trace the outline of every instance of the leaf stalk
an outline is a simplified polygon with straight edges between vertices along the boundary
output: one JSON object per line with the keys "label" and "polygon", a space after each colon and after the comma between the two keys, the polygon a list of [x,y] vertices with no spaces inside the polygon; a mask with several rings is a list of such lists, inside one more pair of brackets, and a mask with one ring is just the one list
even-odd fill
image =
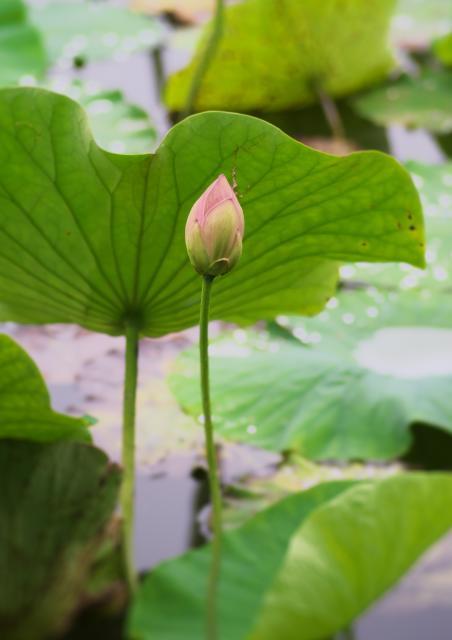
{"label": "leaf stalk", "polygon": [[222,36],[224,25],[224,11],[225,5],[224,0],[216,0],[215,11],[213,18],[212,30],[201,56],[199,63],[194,72],[189,90],[185,107],[182,112],[182,119],[193,113],[195,103],[202,85],[203,80],[207,72]]}
{"label": "leaf stalk", "polygon": [[133,324],[127,324],[126,329],[126,345],[123,408],[122,451],[123,478],[122,482],[120,500],[123,523],[123,552],[124,568],[129,591],[131,595],[135,592],[137,585],[137,578],[134,559],[134,509],[135,487],[135,430],[136,396],[138,372],[139,334],[138,328]]}
{"label": "leaf stalk", "polygon": [[315,90],[325,118],[329,126],[334,139],[338,141],[345,140],[346,136],[344,126],[339,111],[335,102],[328,93],[324,90],[320,84],[315,84]]}

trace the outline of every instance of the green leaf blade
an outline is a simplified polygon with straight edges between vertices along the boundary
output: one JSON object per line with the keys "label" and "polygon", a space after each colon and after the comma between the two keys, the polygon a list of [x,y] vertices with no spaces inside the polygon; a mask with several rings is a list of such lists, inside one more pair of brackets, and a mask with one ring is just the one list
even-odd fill
{"label": "green leaf blade", "polygon": [[[324,91],[333,96],[342,96],[382,79],[393,65],[393,58],[388,46],[387,35],[391,15],[395,5],[394,0],[387,0],[373,4],[372,21],[368,20],[368,4],[362,1],[350,0],[340,3],[330,0],[319,3],[314,0],[304,0],[303,4],[296,0],[249,0],[238,5],[227,7],[224,12],[224,32],[204,79],[195,106],[197,110],[220,109],[247,111],[262,108],[268,111],[276,111],[314,102],[319,98],[314,90],[314,84],[320,85]],[[166,101],[170,109],[178,111],[183,110],[195,70],[199,63],[212,27],[211,22],[203,32],[192,63],[171,77],[167,88]],[[284,56],[277,55],[284,41]]]}
{"label": "green leaf blade", "polygon": [[[275,637],[274,633],[289,640],[311,640],[334,633],[347,626],[401,578],[419,556],[449,529],[452,523],[450,517],[441,513],[452,496],[451,478],[446,475],[433,475],[411,474],[373,483],[362,483],[337,498],[334,502],[319,509],[292,542],[284,565],[267,598],[268,606],[250,637],[254,640],[268,640]],[[304,575],[304,588],[300,591],[301,571]]]}
{"label": "green leaf blade", "polygon": [[5,640],[40,640],[61,631],[79,604],[87,574],[93,562],[95,553],[105,534],[105,526],[115,506],[119,487],[119,474],[117,468],[110,466],[106,457],[101,451],[79,443],[57,443],[44,445],[35,443],[0,440],[0,489],[2,497],[0,508],[1,527],[0,532],[0,568],[3,578],[0,588],[0,633]]}
{"label": "green leaf blade", "polygon": [[[341,630],[355,619],[388,589],[396,583],[425,550],[452,526],[452,517],[447,507],[452,497],[452,480],[447,474],[407,474],[381,480],[325,483],[285,499],[249,520],[244,526],[225,534],[222,578],[220,588],[220,630],[222,640],[265,640],[276,637],[291,640],[316,640]],[[209,559],[209,546],[162,564],[149,575],[138,593],[129,620],[129,635],[140,640],[176,640],[183,629],[186,640],[197,640],[203,634],[205,577]]]}
{"label": "green leaf blade", "polygon": [[50,442],[58,440],[76,440],[90,442],[91,437],[84,419],[67,416],[55,412],[51,409],[49,393],[43,379],[35,364],[22,348],[6,335],[0,335],[0,439],[9,438],[31,440],[37,442]]}
{"label": "green leaf blade", "polygon": [[[285,318],[285,327],[293,337],[291,341],[271,338],[267,333],[246,332],[236,336],[226,336],[211,345],[211,389],[217,435],[228,440],[243,442],[275,451],[294,450],[309,458],[318,460],[390,459],[406,453],[412,441],[410,427],[417,422],[425,422],[452,434],[452,404],[447,389],[452,385],[452,371],[444,357],[452,344],[450,325],[451,305],[433,297],[427,299],[418,293],[386,294],[371,289],[363,291],[346,291],[334,298],[335,305],[317,318]],[[169,379],[174,394],[185,411],[195,418],[202,413],[198,379],[198,364],[195,350],[191,349],[180,356]]]}
{"label": "green leaf blade", "polygon": [[0,7],[0,86],[15,84],[23,77],[31,76],[38,79],[44,75],[47,65],[47,58],[39,32],[32,24],[28,16],[27,8],[22,0],[2,0]]}
{"label": "green leaf blade", "polygon": [[37,89],[0,91],[0,198],[3,206],[0,221],[0,318],[23,322],[74,322],[94,330],[114,334],[123,334],[126,320],[134,317],[144,335],[157,336],[196,324],[198,314],[199,280],[189,264],[184,245],[184,224],[192,204],[219,173],[236,178],[246,220],[243,256],[237,269],[216,286],[212,317],[249,322],[281,312],[312,313],[319,311],[335,288],[338,260],[400,260],[423,266],[423,222],[419,200],[408,173],[391,159],[372,151],[339,158],[313,151],[283,134],[280,130],[257,119],[236,114],[208,113],[192,117],[174,127],[153,156],[120,156],[103,151],[93,141],[83,111],[69,99]]}

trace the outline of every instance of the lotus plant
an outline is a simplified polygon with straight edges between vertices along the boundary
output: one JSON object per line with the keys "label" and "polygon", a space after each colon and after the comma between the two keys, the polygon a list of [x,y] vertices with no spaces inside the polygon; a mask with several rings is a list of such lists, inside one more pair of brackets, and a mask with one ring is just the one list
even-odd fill
{"label": "lotus plant", "polygon": [[186,223],[185,238],[188,255],[194,268],[203,277],[202,286],[200,312],[200,335],[199,342],[201,387],[206,453],[208,465],[210,498],[212,506],[212,556],[208,583],[207,598],[206,639],[215,640],[218,636],[217,611],[217,593],[220,574],[221,557],[222,509],[221,493],[212,423],[209,380],[208,335],[209,312],[212,284],[216,277],[225,275],[235,267],[242,253],[242,240],[244,232],[244,218],[242,209],[233,189],[224,175],[220,175],[206,190],[192,207]]}

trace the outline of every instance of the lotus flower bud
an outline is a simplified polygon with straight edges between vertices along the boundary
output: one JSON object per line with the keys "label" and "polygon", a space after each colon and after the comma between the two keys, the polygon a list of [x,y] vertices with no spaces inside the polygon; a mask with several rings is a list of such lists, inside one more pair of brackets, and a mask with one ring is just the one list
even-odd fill
{"label": "lotus flower bud", "polygon": [[185,230],[185,239],[187,250],[191,263],[199,274],[213,277],[226,274],[235,266],[241,256],[244,227],[244,218],[242,209],[234,192],[224,175],[220,175],[206,190],[194,204],[188,217]]}

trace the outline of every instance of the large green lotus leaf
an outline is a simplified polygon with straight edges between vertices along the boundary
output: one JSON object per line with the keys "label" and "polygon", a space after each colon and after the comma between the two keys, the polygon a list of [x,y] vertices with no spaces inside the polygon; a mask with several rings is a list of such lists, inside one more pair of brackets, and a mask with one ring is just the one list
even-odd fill
{"label": "large green lotus leaf", "polygon": [[[225,534],[219,601],[221,640],[318,640],[344,628],[401,578],[422,553],[452,526],[452,515],[448,506],[452,497],[452,478],[444,474],[410,474],[376,481],[327,483],[285,499],[254,517],[242,527]],[[205,594],[210,548],[206,547],[161,565],[147,577],[136,598],[129,621],[130,636],[134,640],[198,640],[203,636]]]}
{"label": "large green lotus leaf", "polygon": [[[364,292],[347,292],[331,299],[326,310],[316,319],[280,319],[300,342],[271,339],[266,334],[238,331],[233,338],[222,339],[211,346],[212,394],[215,426],[218,434],[226,438],[250,443],[273,450],[295,449],[304,456],[316,459],[382,459],[395,457],[408,449],[411,442],[410,424],[417,421],[434,424],[452,433],[452,402],[448,391],[452,384],[452,302],[432,297],[386,294],[372,289]],[[189,350],[176,363],[170,385],[183,408],[195,416],[202,414],[198,386],[198,365],[195,350]]]}
{"label": "large green lotus leaf", "polygon": [[119,474],[100,450],[80,443],[62,443],[46,444],[1,440],[0,445],[0,572],[0,635],[3,640],[39,640],[50,637],[60,628],[78,605],[86,578],[106,525],[115,507],[119,483]]}
{"label": "large green lotus leaf", "polygon": [[38,441],[50,441],[66,439],[90,441],[90,435],[84,420],[79,418],[75,418],[54,412],[51,408],[49,394],[44,381],[35,364],[24,350],[8,336],[0,334],[0,438],[7,438],[24,439]]}
{"label": "large green lotus leaf", "polygon": [[145,335],[160,335],[195,324],[198,320],[200,281],[187,259],[184,243],[184,227],[191,205],[219,173],[236,180],[246,220],[243,256],[235,272],[215,283],[211,317],[246,321],[275,316],[275,312],[314,313],[322,307],[334,288],[336,273],[335,260],[399,260],[423,266],[423,221],[418,195],[407,172],[396,161],[378,152],[363,152],[340,158],[317,152],[298,143],[267,123],[244,115],[211,112],[188,118],[170,131],[154,156],[120,156],[103,151],[94,143],[81,108],[66,97],[35,89],[0,91],[0,318],[24,322],[67,322],[118,335],[131,317]]}
{"label": "large green lotus leaf", "polygon": [[101,147],[109,151],[118,153],[139,154],[148,153],[155,147],[157,136],[155,127],[148,113],[136,105],[128,103],[121,90],[100,90],[80,81],[69,82],[61,82],[57,80],[48,87],[59,93],[66,95],[75,100],[85,109],[89,119],[89,123],[96,141]]}
{"label": "large green lotus leaf", "polygon": [[417,76],[406,75],[381,87],[376,88],[353,100],[353,104],[359,114],[378,124],[386,126],[393,124],[397,124],[412,128],[424,128],[434,133],[445,134],[452,132],[452,73],[444,69],[433,70],[425,69]]}
{"label": "large green lotus leaf", "polygon": [[30,16],[41,32],[51,61],[55,62],[77,58],[88,60],[108,58],[116,58],[158,45],[162,41],[163,31],[161,25],[157,20],[139,15],[124,8],[112,6],[108,4],[82,1],[59,1],[30,5]]}
{"label": "large green lotus leaf", "polygon": [[47,63],[46,55],[39,32],[31,23],[28,18],[26,8],[22,0],[1,0],[0,5],[0,85],[2,86],[16,83],[20,79],[27,76],[40,77],[44,74]]}
{"label": "large green lotus leaf", "polygon": [[[325,91],[334,96],[346,95],[385,77],[393,62],[387,41],[390,18],[395,4],[394,0],[324,0],[320,2],[312,0],[247,0],[237,5],[226,8],[224,33],[204,79],[201,90],[195,105],[197,110],[216,108],[243,110],[262,108],[269,111],[310,103],[317,100],[313,85],[321,85]],[[190,65],[170,78],[166,95],[167,106],[175,111],[184,107],[190,85],[211,28],[209,23]],[[284,55],[280,54],[284,42]]]}
{"label": "large green lotus leaf", "polygon": [[426,231],[426,254],[427,268],[423,270],[404,264],[381,264],[359,263],[341,267],[341,278],[347,284],[366,283],[386,289],[444,291],[451,288],[452,237],[452,162],[439,165],[426,165],[416,162],[408,162],[407,166],[419,191],[424,211]]}

